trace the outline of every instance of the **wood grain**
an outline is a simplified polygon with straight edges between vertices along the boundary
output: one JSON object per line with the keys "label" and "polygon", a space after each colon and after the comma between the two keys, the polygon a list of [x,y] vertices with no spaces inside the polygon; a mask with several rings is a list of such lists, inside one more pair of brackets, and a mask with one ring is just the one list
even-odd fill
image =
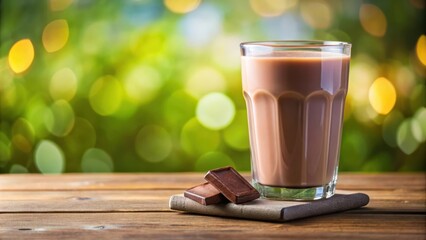
{"label": "wood grain", "polygon": [[426,239],[426,173],[398,173],[376,174],[346,173],[339,174],[338,192],[362,192],[368,194],[371,200],[367,207],[355,210],[285,223],[272,223],[185,214],[169,210],[168,203],[169,197],[203,181],[203,173],[144,173],[142,174],[80,174],[46,175],[31,174],[17,175],[0,175],[0,239],[150,239],[154,238],[167,239],[210,239],[214,238],[237,239],[245,238],[250,239],[281,238],[327,239]]}
{"label": "wood grain", "polygon": [[[132,174],[116,173],[114,174],[67,174],[57,175],[23,174],[16,174],[0,175],[0,191],[15,190],[24,190],[28,191],[33,190],[99,190],[146,189],[184,189],[204,181],[203,179],[204,173],[146,173]],[[398,189],[425,190],[426,182],[426,174],[422,173],[385,173],[381,174],[351,173],[340,173],[339,176],[337,188],[345,190],[365,190],[386,189],[391,190]],[[249,174],[245,172],[244,176],[249,180]]]}
{"label": "wood grain", "polygon": [[[83,190],[81,191],[10,191],[0,192],[0,212],[106,212],[133,212],[156,211],[169,211],[168,203],[170,195],[182,193],[182,190],[125,190],[121,191],[101,190]],[[416,213],[414,212],[426,213],[426,203],[424,200],[424,192],[420,191],[403,191],[381,190],[368,190],[363,192],[370,196],[370,204],[361,211]],[[347,191],[337,191],[340,193],[350,193]]]}
{"label": "wood grain", "polygon": [[121,238],[128,239],[157,237],[162,238],[184,238],[188,239],[197,238],[219,238],[226,239],[231,238],[240,239],[279,238],[340,239],[377,239],[381,238],[388,239],[423,239],[426,233],[424,226],[426,220],[424,216],[416,215],[410,215],[352,214],[344,213],[328,215],[295,221],[287,223],[277,223],[259,222],[244,220],[202,216],[188,214],[164,213],[146,213],[64,213],[14,214],[0,214],[0,228],[1,238],[12,239],[17,236],[29,236],[33,239],[51,239],[55,238],[76,239],[108,238],[115,239]]}

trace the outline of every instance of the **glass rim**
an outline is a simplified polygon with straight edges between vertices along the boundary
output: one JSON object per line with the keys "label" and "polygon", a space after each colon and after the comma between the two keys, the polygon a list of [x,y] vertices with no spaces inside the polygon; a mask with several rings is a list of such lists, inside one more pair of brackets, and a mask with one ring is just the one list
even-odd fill
{"label": "glass rim", "polygon": [[269,41],[251,41],[239,43],[242,48],[249,47],[260,47],[281,48],[307,48],[330,47],[351,47],[352,44],[348,42],[339,41],[317,40],[273,40]]}

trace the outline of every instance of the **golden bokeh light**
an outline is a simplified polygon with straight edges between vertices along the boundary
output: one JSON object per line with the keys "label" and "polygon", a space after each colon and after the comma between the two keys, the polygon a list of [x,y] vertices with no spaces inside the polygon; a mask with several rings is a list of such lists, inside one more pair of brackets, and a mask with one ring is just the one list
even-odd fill
{"label": "golden bokeh light", "polygon": [[373,82],[379,75],[378,71],[379,67],[377,62],[369,56],[364,54],[359,54],[351,60],[351,68],[349,72],[349,79],[351,79],[348,84],[349,84],[348,98],[351,98],[353,101],[353,106],[359,108],[365,109],[365,105],[369,105],[368,97],[368,93],[369,89]]}
{"label": "golden bokeh light", "polygon": [[387,22],[386,17],[381,9],[376,6],[372,4],[363,4],[360,9],[359,14],[360,21],[363,28],[366,32],[372,35],[377,37],[381,37],[385,35],[387,27]]}
{"label": "golden bokeh light", "polygon": [[167,8],[168,9],[173,12],[178,13],[187,13],[192,11],[196,9],[199,5],[201,1],[202,0],[164,0],[164,3]]}
{"label": "golden bokeh light", "polygon": [[416,46],[416,53],[417,57],[421,63],[425,66],[426,66],[426,35],[421,35],[418,40]]}
{"label": "golden bokeh light", "polygon": [[17,74],[21,73],[25,71],[29,68],[32,63],[34,59],[34,48],[32,43],[30,39],[22,39],[15,43],[11,48],[9,52],[8,61],[9,59],[9,65],[13,72],[17,73]]}
{"label": "golden bokeh light", "polygon": [[222,73],[213,68],[205,66],[194,70],[189,77],[185,85],[185,90],[195,98],[200,98],[208,93],[213,92],[221,92],[225,91],[226,87],[226,82],[225,78]]}
{"label": "golden bokeh light", "polygon": [[372,107],[377,113],[385,115],[391,111],[395,105],[396,101],[396,91],[394,85],[387,79],[383,77],[379,77],[374,81],[369,90],[369,100]]}
{"label": "golden bokeh light", "polygon": [[49,6],[52,11],[60,11],[64,10],[70,6],[73,2],[73,0],[50,0],[49,2]]}
{"label": "golden bokeh light", "polygon": [[306,1],[308,2],[303,2],[300,7],[301,15],[304,21],[311,27],[315,29],[327,29],[331,25],[333,17],[332,14],[333,13],[328,3],[324,1]]}
{"label": "golden bokeh light", "polygon": [[263,17],[272,17],[280,15],[286,11],[288,9],[297,5],[297,0],[283,0],[279,1],[275,0],[250,0],[250,5],[254,12],[259,15]]}
{"label": "golden bokeh light", "polygon": [[46,50],[46,51],[50,53],[55,52],[63,48],[66,44],[68,40],[69,34],[69,27],[67,21],[63,19],[59,19],[53,21],[46,25],[46,26],[43,31],[42,37],[42,41],[43,45]]}

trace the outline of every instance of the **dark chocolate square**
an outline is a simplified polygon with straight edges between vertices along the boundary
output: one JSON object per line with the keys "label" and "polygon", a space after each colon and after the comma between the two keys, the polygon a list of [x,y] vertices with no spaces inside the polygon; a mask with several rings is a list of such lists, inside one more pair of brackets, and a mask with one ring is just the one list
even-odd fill
{"label": "dark chocolate square", "polygon": [[210,183],[206,182],[188,189],[184,192],[184,196],[194,201],[204,205],[208,205],[215,204],[223,202],[228,202],[228,200],[214,187],[210,184]]}
{"label": "dark chocolate square", "polygon": [[260,196],[259,192],[232,167],[227,167],[211,170],[205,175],[205,179],[216,188],[229,200],[234,203],[244,203],[259,198]]}

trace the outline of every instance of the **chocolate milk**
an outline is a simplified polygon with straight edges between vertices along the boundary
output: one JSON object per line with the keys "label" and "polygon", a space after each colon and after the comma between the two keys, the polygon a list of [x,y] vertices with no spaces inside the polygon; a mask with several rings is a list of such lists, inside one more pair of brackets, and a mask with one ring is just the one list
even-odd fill
{"label": "chocolate milk", "polygon": [[248,111],[253,177],[255,181],[263,185],[276,187],[301,188],[322,186],[332,181],[338,166],[343,111],[347,87],[350,57],[339,53],[294,51],[275,53],[271,56],[242,56],[242,67],[243,89]]}

